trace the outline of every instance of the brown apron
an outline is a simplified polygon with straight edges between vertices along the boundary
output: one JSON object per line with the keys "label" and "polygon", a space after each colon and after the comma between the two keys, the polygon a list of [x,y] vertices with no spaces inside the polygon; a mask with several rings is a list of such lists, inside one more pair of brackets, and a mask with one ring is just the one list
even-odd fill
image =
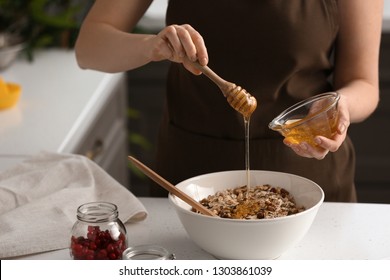
{"label": "brown apron", "polygon": [[[292,104],[313,95],[332,90],[332,84],[328,81],[333,69],[331,57],[338,30],[338,16],[336,0],[264,0],[260,1],[248,0],[198,0],[189,5],[188,1],[176,0],[169,0],[166,20],[167,25],[189,23],[203,36],[209,53],[209,66],[225,79],[240,85],[257,98],[259,104],[250,121],[250,166],[252,170],[271,170],[291,173],[306,177],[316,182],[324,189],[327,201],[356,201],[354,182],[355,155],[352,143],[348,138],[336,153],[329,153],[323,160],[309,159],[298,156],[290,149],[283,144],[281,135],[269,129],[268,124],[275,116]],[[174,184],[193,176],[217,171],[245,169],[244,121],[241,115],[231,108],[217,86],[204,76],[196,76],[187,71],[181,64],[172,63],[168,75],[166,107],[160,131],[156,165],[157,172]],[[166,195],[160,186],[152,189],[152,195]]]}

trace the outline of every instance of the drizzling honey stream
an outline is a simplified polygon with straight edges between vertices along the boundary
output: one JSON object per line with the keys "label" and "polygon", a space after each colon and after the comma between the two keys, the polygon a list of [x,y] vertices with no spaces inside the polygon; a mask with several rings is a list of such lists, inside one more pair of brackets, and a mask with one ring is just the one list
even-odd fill
{"label": "drizzling honey stream", "polygon": [[250,117],[257,107],[257,100],[252,96],[244,89],[239,86],[232,84],[232,88],[227,94],[227,100],[232,107],[237,111],[243,115],[245,134],[245,162],[247,185],[248,194],[251,187],[250,176],[250,156],[249,139],[250,132],[249,134],[250,124]]}
{"label": "drizzling honey stream", "polygon": [[238,112],[243,115],[245,128],[245,161],[247,177],[247,184],[248,190],[250,187],[250,176],[249,153],[249,130],[250,118],[252,114],[257,108],[257,100],[244,89],[236,84],[229,82],[223,79],[207,66],[203,66],[196,61],[196,62],[188,60],[189,64],[190,63],[204,74],[216,84],[220,89],[230,105]]}

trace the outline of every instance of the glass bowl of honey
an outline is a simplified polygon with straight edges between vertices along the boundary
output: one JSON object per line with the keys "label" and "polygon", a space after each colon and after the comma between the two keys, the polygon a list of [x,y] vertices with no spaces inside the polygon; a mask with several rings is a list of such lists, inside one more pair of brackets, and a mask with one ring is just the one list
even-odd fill
{"label": "glass bowl of honey", "polygon": [[283,135],[287,141],[293,144],[298,144],[305,142],[316,148],[317,144],[313,139],[317,136],[323,136],[331,139],[337,132],[338,116],[338,102],[340,97],[337,92],[328,92],[326,93],[319,94],[299,102],[285,110],[281,113],[269,123],[269,128],[273,130],[277,131]]}

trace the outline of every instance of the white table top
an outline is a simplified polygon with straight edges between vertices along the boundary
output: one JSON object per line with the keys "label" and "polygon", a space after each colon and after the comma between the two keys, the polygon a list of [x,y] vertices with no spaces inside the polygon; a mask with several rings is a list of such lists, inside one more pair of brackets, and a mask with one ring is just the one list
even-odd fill
{"label": "white table top", "polygon": [[[307,260],[311,259],[322,260],[340,260],[344,259],[351,260],[361,260],[370,259],[375,260],[390,259],[390,204],[335,203],[324,203],[321,207],[311,228],[301,242],[280,257],[279,259],[284,260],[292,259],[297,260]],[[215,258],[204,251],[191,241],[182,226],[173,208],[167,198],[140,198],[149,213],[148,218],[144,221],[132,224],[126,224],[129,245],[154,244],[161,245],[176,255],[177,260],[209,260]],[[54,259],[65,260],[70,258],[68,249],[27,256],[23,256],[16,259]]]}

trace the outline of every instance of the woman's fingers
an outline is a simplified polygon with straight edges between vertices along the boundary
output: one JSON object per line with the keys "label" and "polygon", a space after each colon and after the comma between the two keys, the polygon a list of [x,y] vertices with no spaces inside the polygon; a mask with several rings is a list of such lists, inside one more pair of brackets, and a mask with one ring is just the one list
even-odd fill
{"label": "woman's fingers", "polygon": [[178,28],[173,25],[165,27],[163,30],[160,34],[163,39],[164,39],[171,49],[172,51],[172,58],[181,58],[185,56],[185,51],[182,45],[182,43],[179,37],[178,30]]}
{"label": "woman's fingers", "polygon": [[284,143],[293,150],[297,154],[303,157],[311,158],[322,159],[330,152],[336,152],[345,140],[346,136],[346,131],[341,134],[337,134],[331,139],[321,136],[316,136],[314,140],[318,146],[314,147],[306,142],[298,143],[300,144],[291,143],[287,140],[284,140]]}
{"label": "woman's fingers", "polygon": [[323,159],[329,152],[336,152],[340,147],[345,140],[347,136],[347,132],[350,122],[348,107],[348,103],[347,98],[341,95],[338,105],[338,117],[337,132],[331,139],[321,136],[316,136],[314,139],[316,146],[314,147],[305,142],[297,144],[289,142],[287,138],[283,142],[294,151],[298,155],[309,158]]}
{"label": "woman's fingers", "polygon": [[285,144],[289,147],[298,155],[302,157],[310,158],[314,158],[320,160],[324,158],[329,152],[330,151],[321,147],[314,147],[305,142],[299,143],[300,144],[291,143],[286,140],[284,140],[284,144]]}
{"label": "woman's fingers", "polygon": [[[190,41],[185,41],[183,45],[186,51],[187,56],[193,61],[197,61],[202,65],[207,65],[208,61],[208,55],[206,47],[202,36],[191,26],[187,24],[188,25],[184,25],[184,27],[187,31],[189,33],[187,33],[190,37]],[[189,42],[193,43],[188,45],[185,44]]]}
{"label": "woman's fingers", "polygon": [[[161,41],[156,44],[154,53],[156,60],[167,59],[177,62],[183,62],[183,58],[186,57],[192,61],[199,61],[200,64],[205,65],[208,63],[208,54],[202,36],[191,26],[187,24],[182,25],[171,25],[164,28],[157,36]],[[185,64],[186,68],[198,74],[201,72],[189,64]],[[166,43],[165,47],[161,46]]]}

